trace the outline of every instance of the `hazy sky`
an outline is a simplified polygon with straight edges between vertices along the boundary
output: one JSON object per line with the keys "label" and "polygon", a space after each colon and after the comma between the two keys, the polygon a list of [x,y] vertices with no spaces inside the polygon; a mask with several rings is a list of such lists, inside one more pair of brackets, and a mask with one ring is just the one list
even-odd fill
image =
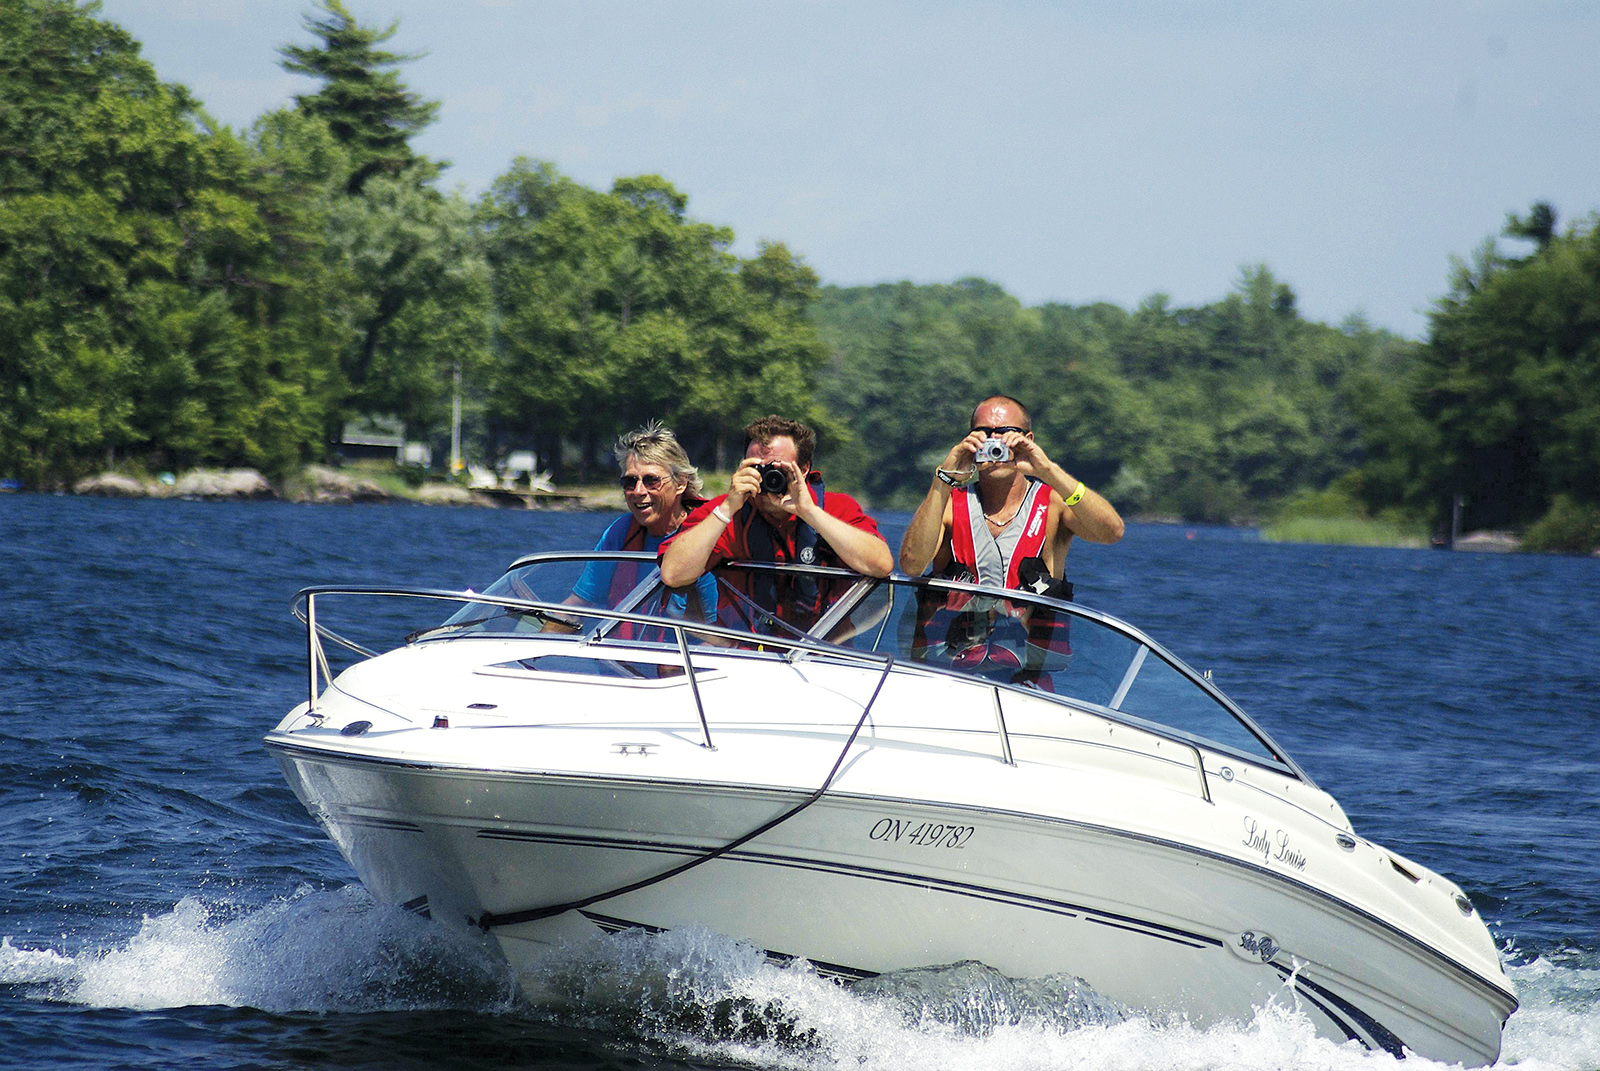
{"label": "hazy sky", "polygon": [[[437,123],[415,142],[422,152],[454,162],[445,179],[476,196],[519,155],[548,160],[573,179],[604,190],[618,176],[658,172],[689,196],[690,216],[733,228],[743,256],[762,238],[785,242],[830,283],[945,282],[976,274],[998,283],[1026,303],[1111,301],[1129,309],[1159,290],[1181,306],[1224,297],[1245,264],[1263,263],[1297,291],[1304,315],[1336,324],[1352,313],[1414,338],[1424,334],[1429,304],[1446,291],[1450,254],[1467,256],[1512,213],[1548,199],[1566,222],[1600,208],[1600,3],[1527,0],[1191,2],[760,2],[607,3],[602,0],[347,0],[361,22],[401,25],[388,48],[429,53],[402,70],[410,87],[443,104]],[[164,80],[187,83],[217,119],[239,128],[315,85],[278,67],[278,46],[312,41],[301,25],[310,0],[104,0],[101,14],[131,30]]]}

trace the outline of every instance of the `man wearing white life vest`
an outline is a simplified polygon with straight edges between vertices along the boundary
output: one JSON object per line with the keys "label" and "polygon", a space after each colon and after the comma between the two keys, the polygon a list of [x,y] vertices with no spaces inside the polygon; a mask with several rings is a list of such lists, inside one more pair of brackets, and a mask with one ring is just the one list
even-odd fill
{"label": "man wearing white life vest", "polygon": [[899,554],[900,570],[916,577],[932,566],[934,574],[973,577],[978,582],[1071,599],[1071,586],[1061,579],[1068,547],[1075,535],[1105,545],[1119,541],[1125,529],[1118,512],[1101,496],[1049,458],[1033,437],[1030,416],[1022,403],[1005,395],[984,399],[974,410],[970,432],[951,448],[904,535]]}

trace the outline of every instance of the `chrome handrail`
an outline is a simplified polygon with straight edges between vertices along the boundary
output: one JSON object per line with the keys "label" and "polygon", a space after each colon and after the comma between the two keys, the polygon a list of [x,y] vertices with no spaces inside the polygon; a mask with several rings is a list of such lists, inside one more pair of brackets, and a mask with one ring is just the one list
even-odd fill
{"label": "chrome handrail", "polygon": [[[695,674],[688,634],[724,638],[741,647],[786,651],[790,660],[802,652],[829,658],[875,663],[893,659],[874,650],[846,647],[819,639],[820,625],[808,637],[753,634],[748,630],[598,607],[469,592],[375,586],[326,585],[302,589],[291,602],[293,614],[308,625],[308,652],[321,663],[308,668],[309,711],[315,717],[320,679],[332,683],[333,675],[318,637],[326,637],[368,658],[375,653],[317,623],[312,603],[317,594],[390,595],[492,605],[550,615],[635,623],[671,631],[702,727],[702,745],[714,750],[706,711]],[[1272,755],[1271,767],[1282,769],[1314,788],[1314,782],[1275,742],[1204,675],[1199,674],[1139,630],[1111,616],[1070,603],[1021,591],[1000,591],[969,583],[895,574],[883,579],[866,578],[847,569],[786,563],[725,562],[724,567],[753,571],[798,572],[857,580],[821,620],[834,622],[855,609],[878,584],[946,592],[962,592],[1060,611],[1104,626],[1138,643],[1137,664],[1152,654],[1167,662],[1256,734]],[[1210,803],[1211,797],[1202,751],[1188,733],[1123,711],[1059,698],[1070,706],[1179,745],[1194,754],[1200,796]],[[538,564],[604,561],[653,561],[655,556],[644,552],[544,552],[519,558],[511,569]],[[1000,696],[1000,690],[1031,692],[1016,684],[991,683],[1000,761],[1016,766]],[[644,578],[624,602],[631,609],[660,581],[658,575]],[[906,670],[969,677],[947,667],[900,662]],[[1250,762],[1261,761],[1224,744],[1200,742]],[[611,625],[592,630],[588,642],[603,641]],[[1132,679],[1123,679],[1117,695],[1126,693]],[[307,600],[307,614],[299,610],[300,599]]]}
{"label": "chrome handrail", "polygon": [[[969,594],[1048,609],[1091,621],[1123,635],[1147,648],[1145,655],[1152,654],[1171,665],[1199,689],[1209,695],[1237,719],[1295,776],[1309,785],[1315,785],[1310,777],[1269,734],[1216,685],[1209,675],[1195,670],[1172,652],[1138,628],[1111,615],[1087,608],[1077,603],[1014,589],[1000,591],[976,583],[925,576],[913,577],[896,571],[878,582],[945,592]],[[776,563],[730,560],[723,563],[722,568],[784,572],[810,572],[820,575],[857,576],[848,570],[790,563]],[[551,560],[554,556],[539,554],[519,559],[518,565]],[[850,593],[859,603],[871,586]]]}
{"label": "chrome handrail", "polygon": [[314,599],[308,597],[305,621],[307,628],[307,663],[309,678],[310,697],[308,701],[308,712],[316,717],[316,703],[320,693],[318,674],[318,668],[325,656],[321,644],[315,617]]}
{"label": "chrome handrail", "polygon": [[1013,755],[1001,701],[1001,688],[996,685],[991,688],[992,699],[1001,748],[1001,758],[1004,763],[1011,766],[1016,765]]}
{"label": "chrome handrail", "polygon": [[[331,686],[333,678],[320,640],[325,636],[353,650],[371,656],[370,650],[316,623],[315,599],[319,595],[366,595],[384,597],[406,597],[500,606],[547,616],[594,617],[670,630],[674,634],[703,733],[703,747],[715,751],[688,644],[688,634],[716,636],[744,645],[756,639],[760,647],[810,651],[834,657],[845,656],[858,660],[893,666],[895,657],[874,652],[848,651],[814,639],[763,636],[708,623],[694,623],[597,607],[580,607],[568,604],[444,590],[331,585],[302,588],[291,601],[291,613],[307,625],[309,674],[308,716],[321,719],[317,709],[319,694],[318,665]],[[307,605],[303,614],[298,607],[302,597]]]}
{"label": "chrome handrail", "polygon": [[[846,592],[813,629],[822,632],[823,625],[853,609],[875,585],[884,583],[943,592],[970,594],[1054,610],[1100,624],[1139,643],[1171,665],[1241,721],[1295,775],[1309,784],[1311,779],[1273,738],[1216,685],[1209,675],[1194,670],[1179,657],[1137,627],[1108,614],[1068,601],[1011,588],[1001,591],[975,583],[928,576],[913,577],[897,571],[884,578],[866,578],[851,570],[839,567],[783,562],[765,562],[731,559],[722,563],[717,569],[805,574],[870,581]],[[657,556],[648,552],[622,551],[559,551],[528,554],[516,559],[507,571],[529,565],[583,561],[654,561]]]}
{"label": "chrome handrail", "polygon": [[1201,797],[1209,804],[1214,803],[1210,792],[1202,754],[1197,746],[1187,741],[1179,741],[1187,746],[1194,756],[1199,779]]}
{"label": "chrome handrail", "polygon": [[673,630],[681,656],[684,662],[686,676],[696,705],[703,731],[703,746],[708,750],[716,750],[711,741],[711,736],[702,698],[699,691],[698,682],[693,671],[691,657],[684,630],[680,627]]}
{"label": "chrome handrail", "polygon": [[[462,603],[492,605],[542,614],[560,614],[575,617],[595,617],[672,631],[702,730],[701,746],[715,752],[705,706],[698,685],[688,638],[689,633],[718,636],[746,646],[754,639],[761,649],[779,648],[883,665],[885,674],[896,665],[910,672],[941,671],[936,668],[898,662],[893,655],[837,647],[817,640],[755,635],[744,631],[706,623],[697,623],[595,607],[578,607],[570,604],[437,589],[325,585],[301,589],[291,602],[291,613],[307,625],[309,677],[308,715],[319,720],[324,716],[318,711],[319,677],[331,685],[334,677],[321,641],[325,637],[369,658],[375,653],[317,622],[316,599],[318,595],[344,595],[419,598]],[[1015,768],[1016,764],[1001,699],[1002,685],[990,684],[1000,761]],[[1173,740],[1193,751],[1200,774],[1200,793],[1205,802],[1212,802],[1199,749],[1187,741]],[[1166,734],[1144,729],[1146,733],[1159,739],[1174,739]],[[305,611],[298,606],[303,598]]]}

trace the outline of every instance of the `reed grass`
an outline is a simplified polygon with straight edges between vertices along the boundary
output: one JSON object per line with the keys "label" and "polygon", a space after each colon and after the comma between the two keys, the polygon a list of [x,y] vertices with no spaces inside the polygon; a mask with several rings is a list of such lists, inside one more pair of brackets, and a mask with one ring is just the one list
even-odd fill
{"label": "reed grass", "polygon": [[1262,540],[1274,542],[1415,548],[1426,546],[1426,540],[1412,531],[1387,521],[1350,517],[1325,517],[1304,516],[1288,518],[1263,526],[1260,531]]}

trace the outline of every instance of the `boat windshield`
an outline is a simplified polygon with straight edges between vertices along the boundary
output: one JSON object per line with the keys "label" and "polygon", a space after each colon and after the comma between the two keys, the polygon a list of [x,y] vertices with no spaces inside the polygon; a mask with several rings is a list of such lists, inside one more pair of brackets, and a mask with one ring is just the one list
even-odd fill
{"label": "boat windshield", "polygon": [[[500,635],[533,633],[590,634],[609,623],[606,619],[581,614],[588,607],[614,610],[632,607],[641,600],[635,597],[656,586],[658,571],[653,558],[635,554],[592,554],[584,555],[551,555],[518,562],[480,594],[487,598],[559,604],[571,610],[553,607],[538,611],[489,601],[467,603],[438,628],[420,635],[424,638],[463,635]],[[661,614],[660,605],[639,610],[647,614]]]}
{"label": "boat windshield", "polygon": [[[618,639],[661,638],[660,629],[646,635],[637,624],[583,613],[589,608],[715,625],[760,637],[803,640],[826,613],[847,596],[853,599],[872,582],[848,570],[823,568],[779,570],[725,564],[685,589],[675,590],[661,586],[655,559],[634,552],[595,553],[584,555],[543,555],[519,562],[480,594],[486,598],[561,604],[537,611],[488,601],[468,603],[438,628],[419,636],[425,638],[472,634],[564,633]],[[726,646],[728,641],[690,632],[690,642]]]}
{"label": "boat windshield", "polygon": [[1205,679],[1142,633],[1112,618],[1082,608],[1017,592],[999,593],[970,585],[896,578],[876,585],[844,612],[823,623],[827,641],[853,649],[894,654],[898,661],[930,666],[1094,707],[1247,756],[1292,767],[1271,740]]}
{"label": "boat windshield", "polygon": [[592,553],[585,555],[543,555],[518,562],[482,595],[544,603],[540,610],[472,602],[424,637],[522,633],[568,634],[590,640],[677,643],[676,630],[584,613],[588,607],[679,622],[712,624],[753,638],[744,645],[724,634],[685,630],[687,642],[700,646],[762,648],[761,640],[820,641],[843,650],[895,655],[896,660],[1057,699],[1255,759],[1298,770],[1268,736],[1206,680],[1137,629],[1095,611],[1023,593],[927,579],[871,580],[842,569],[727,562],[687,590],[665,589],[650,555]]}

